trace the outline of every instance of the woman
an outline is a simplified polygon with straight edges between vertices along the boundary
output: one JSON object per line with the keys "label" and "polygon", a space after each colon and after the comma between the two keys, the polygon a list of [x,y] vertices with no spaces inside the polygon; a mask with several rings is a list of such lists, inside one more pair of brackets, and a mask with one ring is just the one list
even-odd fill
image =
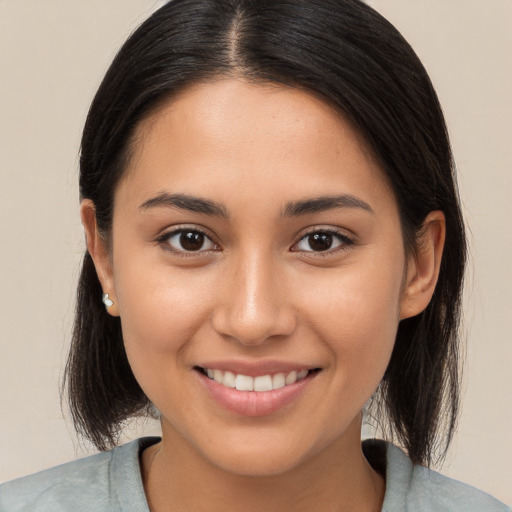
{"label": "woman", "polygon": [[[441,109],[426,73],[410,47],[389,23],[359,1],[172,0],[132,34],[112,64],[93,102],[83,134],[81,160],[81,214],[87,237],[87,250],[80,279],[74,339],[65,376],[76,428],[104,452],[0,487],[0,505],[6,510],[295,510],[509,510],[490,496],[426,469],[435,456],[442,456],[454,431],[458,397],[457,331],[465,255],[464,231],[454,181],[451,154]],[[159,414],[163,438],[145,438],[111,450],[123,422],[136,414]],[[408,455],[389,443],[360,441],[362,412],[365,405]]]}

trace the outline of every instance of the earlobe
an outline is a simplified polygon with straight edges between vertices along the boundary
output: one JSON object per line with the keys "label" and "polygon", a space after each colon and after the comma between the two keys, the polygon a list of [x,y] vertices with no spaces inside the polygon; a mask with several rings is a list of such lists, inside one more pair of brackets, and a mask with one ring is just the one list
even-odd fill
{"label": "earlobe", "polygon": [[[104,293],[103,297],[98,297],[98,301],[103,301],[109,314],[113,316],[119,316],[116,299],[112,265],[109,251],[106,242],[101,236],[96,223],[95,205],[91,200],[86,199],[81,202],[80,211],[81,219],[85,230],[87,249],[93,260],[98,278],[100,282]],[[111,304],[107,306],[104,300],[104,294],[108,294]]]}
{"label": "earlobe", "polygon": [[443,212],[435,210],[429,213],[424,222],[420,237],[417,243],[417,251],[409,257],[406,281],[401,303],[400,319],[412,317],[422,312],[428,305],[434,292],[438,279],[444,246],[446,230],[445,217]]}

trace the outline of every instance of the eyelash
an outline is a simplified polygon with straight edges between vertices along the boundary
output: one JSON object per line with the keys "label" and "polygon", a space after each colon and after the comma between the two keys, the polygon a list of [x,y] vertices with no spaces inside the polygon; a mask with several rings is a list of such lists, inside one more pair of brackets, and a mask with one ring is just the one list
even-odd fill
{"label": "eyelash", "polygon": [[295,252],[302,252],[314,254],[317,257],[324,257],[332,254],[336,252],[346,250],[355,244],[355,240],[346,234],[334,229],[324,228],[315,228],[301,236],[298,242],[293,245],[295,247],[310,236],[320,234],[325,235],[329,235],[338,240],[339,245],[333,248],[330,248],[324,251],[292,251]]}
{"label": "eyelash", "polygon": [[[208,252],[221,250],[219,246],[212,238],[212,237],[202,230],[196,227],[179,227],[158,237],[155,242],[160,245],[166,250],[171,252],[176,255],[183,257],[187,257],[199,255]],[[295,252],[310,253],[315,255],[315,257],[324,257],[339,251],[346,250],[355,244],[355,240],[346,234],[333,229],[326,229],[316,228],[302,235],[298,241],[292,247],[291,251]],[[191,233],[200,234],[215,247],[211,249],[200,249],[196,251],[191,251],[176,249],[172,248],[169,243],[170,239],[176,236],[185,233]],[[312,250],[308,251],[293,249],[309,237],[316,234],[329,235],[338,240],[339,244],[336,247],[327,249],[323,251],[316,251]]]}
{"label": "eyelash", "polygon": [[[179,227],[163,234],[157,238],[155,242],[159,245],[161,245],[163,249],[181,257],[185,257],[196,256],[200,254],[202,255],[206,252],[217,251],[219,246],[206,232],[196,227]],[[185,233],[193,233],[202,235],[204,239],[209,241],[215,247],[212,249],[202,249],[195,251],[190,251],[175,249],[171,247],[169,242],[173,237]]]}

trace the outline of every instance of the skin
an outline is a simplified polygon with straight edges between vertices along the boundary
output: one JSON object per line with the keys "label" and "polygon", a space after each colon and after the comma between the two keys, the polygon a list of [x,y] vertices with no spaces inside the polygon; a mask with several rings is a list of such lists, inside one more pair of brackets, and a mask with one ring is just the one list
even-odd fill
{"label": "skin", "polygon": [[[308,93],[276,85],[256,85],[233,78],[192,86],[138,125],[134,156],[115,192],[111,253],[96,229],[93,203],[84,200],[81,211],[89,245],[103,289],[115,302],[108,312],[121,318],[126,349],[134,373],[144,391],[161,412],[162,442],[146,450],[141,458],[144,483],[151,511],[263,510],[380,511],[385,488],[384,479],[371,468],[360,449],[361,409],[377,388],[389,362],[399,321],[423,311],[432,296],[438,275],[445,230],[443,213],[435,211],[426,218],[423,239],[416,254],[405,256],[397,204],[383,174],[355,130],[327,105]],[[294,402],[270,415],[245,417],[221,408],[199,383],[195,367],[203,361],[233,360],[286,360],[322,369]],[[223,217],[166,206],[140,207],[162,193],[191,195],[219,203],[229,216]],[[302,215],[282,216],[288,203],[345,193],[371,207],[339,207]],[[161,236],[177,228],[199,229],[209,236],[203,250],[184,253],[177,236],[163,240]],[[308,233],[336,231],[331,250],[314,252]]]}

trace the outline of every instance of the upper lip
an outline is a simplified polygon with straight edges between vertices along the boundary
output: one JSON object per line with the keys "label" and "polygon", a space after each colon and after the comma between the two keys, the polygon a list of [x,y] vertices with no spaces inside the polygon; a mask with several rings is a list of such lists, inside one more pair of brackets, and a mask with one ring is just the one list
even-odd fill
{"label": "upper lip", "polygon": [[223,371],[229,371],[235,374],[241,374],[252,377],[270,374],[283,373],[289,373],[293,371],[311,370],[321,368],[317,365],[313,365],[305,363],[297,362],[273,360],[257,360],[253,361],[241,360],[216,360],[212,361],[206,361],[194,366],[206,369],[215,369]]}

